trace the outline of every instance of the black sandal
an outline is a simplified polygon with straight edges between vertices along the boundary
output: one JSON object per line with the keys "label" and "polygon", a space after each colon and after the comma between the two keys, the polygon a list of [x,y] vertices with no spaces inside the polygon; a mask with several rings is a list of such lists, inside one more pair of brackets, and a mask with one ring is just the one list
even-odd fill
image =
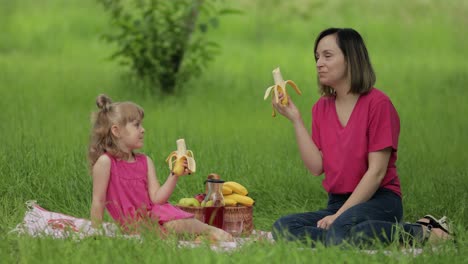
{"label": "black sandal", "polygon": [[417,221],[416,223],[427,227],[426,232],[423,239],[424,242],[427,242],[431,234],[432,229],[434,228],[438,228],[440,229],[449,235],[453,237],[453,232],[451,227],[447,221],[447,217],[443,216],[442,218],[438,219],[431,215],[426,215],[422,218],[429,220],[429,222],[427,222]]}

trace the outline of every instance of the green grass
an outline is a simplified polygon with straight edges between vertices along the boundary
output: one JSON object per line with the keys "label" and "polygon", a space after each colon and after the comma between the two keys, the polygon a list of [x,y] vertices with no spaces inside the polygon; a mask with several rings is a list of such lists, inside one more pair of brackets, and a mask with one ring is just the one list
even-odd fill
{"label": "green grass", "polygon": [[[3,28],[0,37],[0,180],[0,258],[8,263],[77,262],[85,260],[92,262],[193,262],[229,262],[254,263],[266,260],[285,263],[309,261],[345,263],[378,262],[460,262],[468,256],[466,249],[468,189],[467,119],[468,107],[468,65],[465,59],[468,55],[468,25],[466,1],[352,1],[230,1],[231,5],[244,11],[243,15],[223,17],[219,29],[210,32],[210,37],[222,46],[222,52],[203,74],[186,85],[177,96],[165,98],[143,92],[121,77],[125,70],[107,59],[113,48],[98,37],[108,26],[105,13],[94,1],[23,0],[18,1],[0,1],[0,23]],[[176,249],[174,242],[147,237],[143,243],[111,238],[87,239],[80,242],[19,237],[6,234],[21,221],[25,211],[24,202],[33,198],[46,209],[88,218],[91,194],[91,182],[86,163],[86,151],[90,127],[90,112],[95,110],[94,101],[98,93],[106,93],[116,100],[133,100],[145,108],[146,141],[143,151],[154,159],[160,182],[166,179],[168,172],[164,159],[175,147],[175,140],[183,137],[194,152],[198,165],[197,174],[180,180],[170,202],[202,191],[204,177],[214,171],[225,179],[238,181],[246,186],[255,200],[254,217],[256,229],[269,230],[276,218],[289,213],[319,209],[325,205],[326,195],[321,186],[321,177],[312,177],[302,165],[295,141],[292,126],[282,117],[270,118],[270,104],[262,100],[264,90],[272,81],[271,70],[279,65],[285,78],[294,79],[304,93],[301,97],[293,95],[306,123],[310,128],[310,108],[318,98],[313,56],[313,42],[318,32],[329,26],[352,27],[358,30],[366,41],[377,76],[377,86],[390,96],[400,115],[401,123],[398,169],[402,185],[405,219],[412,222],[424,214],[447,215],[454,221],[458,235],[459,251],[448,244],[436,251],[427,250],[416,258],[401,253],[396,245],[388,248],[393,254],[367,254],[352,250],[327,249],[305,250],[294,244],[255,244],[232,253],[216,253],[205,249]]]}

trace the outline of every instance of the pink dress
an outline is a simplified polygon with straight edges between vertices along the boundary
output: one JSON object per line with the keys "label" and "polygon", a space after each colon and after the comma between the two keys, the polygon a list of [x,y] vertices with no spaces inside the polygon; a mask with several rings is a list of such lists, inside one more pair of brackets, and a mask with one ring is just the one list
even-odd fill
{"label": "pink dress", "polygon": [[152,203],[148,193],[147,175],[148,175],[147,157],[143,154],[136,154],[135,162],[128,162],[123,160],[119,160],[107,153],[106,154],[111,161],[110,177],[107,190],[106,199],[106,207],[110,215],[118,222],[123,225],[149,217],[154,220],[158,221],[160,225],[172,220],[188,218],[193,218],[193,214],[188,213],[168,203],[160,205]]}

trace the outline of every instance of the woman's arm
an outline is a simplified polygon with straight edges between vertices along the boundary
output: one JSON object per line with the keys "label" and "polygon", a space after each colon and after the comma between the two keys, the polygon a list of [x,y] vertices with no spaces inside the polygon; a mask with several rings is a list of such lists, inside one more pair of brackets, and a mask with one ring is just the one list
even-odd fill
{"label": "woman's arm", "polygon": [[345,203],[338,211],[337,214],[339,215],[345,211],[349,208],[360,203],[368,201],[375,193],[379,187],[384,177],[385,177],[391,153],[391,149],[390,147],[383,150],[369,153],[368,157],[369,163],[369,167],[361,180],[352,194]]}
{"label": "woman's arm", "polygon": [[[274,99],[272,103],[274,107],[279,113],[283,115],[290,120],[293,124],[295,131],[296,139],[299,149],[301,157],[305,165],[310,172],[314,175],[318,176],[323,173],[322,157],[321,153],[313,141],[308,132],[304,124],[300,113],[289,96],[289,104],[285,106],[281,104],[282,103],[276,103]],[[284,95],[279,95],[280,102],[283,96]]]}
{"label": "woman's arm", "polygon": [[296,137],[296,139],[300,153],[303,162],[307,168],[313,175],[318,176],[322,174],[323,172],[322,157],[321,153],[311,138],[303,122],[302,117],[292,122],[294,126]]}
{"label": "woman's arm", "polygon": [[[161,186],[158,182],[154,165],[151,159],[147,156],[148,172],[148,191],[151,201],[155,204],[163,204],[167,202],[172,194],[175,187],[177,183],[179,177],[174,175],[171,173],[168,177],[165,183]],[[184,175],[188,173],[187,169],[184,170]],[[187,167],[187,164],[184,166]]]}
{"label": "woman's arm", "polygon": [[336,214],[326,217],[322,219],[318,222],[318,227],[328,229],[335,219],[344,212],[348,209],[355,205],[368,201],[375,193],[379,187],[384,177],[385,177],[389,161],[392,149],[391,146],[380,151],[374,152],[370,152],[368,156],[369,167],[361,180],[351,195],[343,205],[337,212]]}
{"label": "woman's arm", "polygon": [[96,162],[92,169],[93,185],[92,202],[91,206],[90,215],[93,227],[95,228],[99,227],[102,222],[105,205],[106,195],[109,180],[110,176],[110,172],[111,162],[108,156],[102,154]]}

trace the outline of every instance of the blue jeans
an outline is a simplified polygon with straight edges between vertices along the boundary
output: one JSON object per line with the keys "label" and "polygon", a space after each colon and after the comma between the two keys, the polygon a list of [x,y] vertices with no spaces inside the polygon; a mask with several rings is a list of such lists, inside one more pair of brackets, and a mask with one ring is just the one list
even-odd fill
{"label": "blue jeans", "polygon": [[294,240],[320,242],[327,246],[339,245],[345,242],[355,245],[367,245],[377,240],[383,242],[392,242],[396,236],[396,232],[403,231],[411,237],[422,240],[423,231],[421,226],[417,224],[400,224],[403,215],[402,202],[400,197],[391,190],[380,188],[376,192],[367,202],[361,203],[350,208],[340,215],[333,223],[328,230],[317,227],[317,222],[326,216],[335,214],[349,198],[350,194],[329,194],[328,203],[327,208],[319,211],[294,214],[282,217],[275,222],[273,226],[273,235],[276,240],[282,238],[289,240]]}

